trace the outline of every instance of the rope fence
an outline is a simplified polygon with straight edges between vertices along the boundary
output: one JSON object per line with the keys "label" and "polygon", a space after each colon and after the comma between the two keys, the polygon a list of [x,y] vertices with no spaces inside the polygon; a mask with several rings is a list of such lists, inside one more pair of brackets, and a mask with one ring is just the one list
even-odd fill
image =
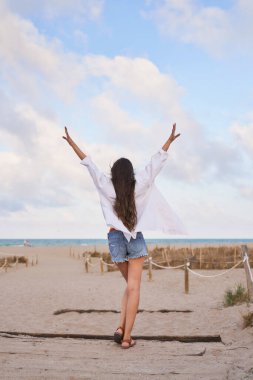
{"label": "rope fence", "polygon": [[244,257],[242,261],[244,262],[242,263],[246,263],[246,267],[247,266],[249,270],[250,278],[251,282],[253,282],[253,278],[251,270],[249,263],[249,261],[247,251],[246,251],[244,255]]}
{"label": "rope fence", "polygon": [[109,263],[105,262],[101,257],[101,262],[107,266],[110,267],[116,266],[116,264],[114,263]]}
{"label": "rope fence", "polygon": [[203,278],[213,278],[224,275],[233,270],[241,264],[242,264],[243,262],[245,271],[247,284],[248,293],[250,301],[253,302],[253,277],[252,272],[250,266],[248,254],[248,249],[246,245],[242,245],[241,248],[241,257],[243,258],[232,267],[225,271],[224,272],[212,275],[204,275],[197,272],[191,269],[189,260],[186,261],[185,266],[185,293],[189,293],[189,272],[194,275]]}
{"label": "rope fence", "polygon": [[18,262],[18,257],[16,257],[16,260],[14,264],[12,264],[7,261],[7,266],[5,267],[16,268],[17,268]]}
{"label": "rope fence", "polygon": [[[169,269],[173,270],[182,269],[184,270],[184,285],[185,293],[188,294],[189,292],[189,274],[196,276],[200,278],[207,278],[209,279],[219,277],[225,275],[229,273],[242,264],[244,265],[247,281],[247,286],[249,295],[251,300],[253,301],[253,277],[250,265],[248,254],[248,249],[246,245],[241,245],[241,255],[242,259],[235,263],[234,261],[224,262],[228,265],[230,264],[234,264],[232,267],[222,272],[211,275],[207,275],[199,273],[194,270],[190,268],[191,264],[190,259],[186,259],[184,264],[179,265],[175,266],[167,265],[163,265],[160,263],[153,260],[152,256],[147,257],[144,262],[144,265],[148,265],[148,278],[150,282],[153,276],[152,273],[153,266],[162,269]],[[81,253],[83,254],[78,253],[77,256],[71,246],[69,255],[74,258],[82,259],[85,269],[86,273],[89,273],[89,268],[94,268],[100,266],[100,271],[102,275],[104,272],[104,265],[109,271],[109,268],[116,267],[116,263],[107,263],[100,254],[99,261],[100,262],[94,263],[91,262],[91,253]],[[207,263],[213,264],[213,262],[201,261]],[[0,269],[1,270],[4,265]]]}
{"label": "rope fence", "polygon": [[184,264],[176,266],[163,266],[156,263],[152,260],[152,258],[151,256],[151,260],[150,260],[152,264],[153,265],[159,268],[164,269],[176,269],[184,267]]}
{"label": "rope fence", "polygon": [[[8,268],[12,268],[17,269],[20,263],[25,264],[26,267],[28,267],[30,263],[31,266],[38,265],[38,255],[33,255],[28,258],[28,257],[23,255],[19,255],[2,252],[0,252],[0,257],[3,256],[4,262],[0,267],[0,272],[7,272]],[[9,258],[15,258],[15,262],[13,263],[12,263],[7,259]]]}
{"label": "rope fence", "polygon": [[6,257],[4,263],[0,268],[0,272],[1,272],[5,271],[6,273],[7,269],[8,262]]}
{"label": "rope fence", "polygon": [[225,271],[224,272],[212,275],[204,275],[197,272],[191,269],[190,268],[188,264],[187,266],[187,270],[193,274],[198,276],[200,277],[209,278],[221,276],[229,272],[234,269],[238,266],[244,261],[242,260],[241,260],[232,267]]}
{"label": "rope fence", "polygon": [[244,246],[241,246],[241,255],[243,259],[244,269],[245,269],[247,285],[248,293],[249,298],[252,303],[253,301],[253,278],[249,262],[248,253],[248,248],[246,245],[242,245]]}
{"label": "rope fence", "polygon": [[[89,270],[89,266],[92,267],[96,267],[100,265],[101,271],[102,274],[104,271],[103,265],[107,266],[108,267],[113,267],[117,268],[116,263],[107,263],[107,262],[103,260],[102,255],[99,259],[99,262],[95,264],[91,262],[91,254],[84,253],[80,255],[80,253],[75,254],[75,253],[71,246],[69,256],[75,258],[79,259],[83,259],[83,263],[87,273]],[[184,264],[176,266],[165,266],[161,265],[158,263],[153,261],[152,257],[151,256],[146,259],[145,258],[144,264],[146,264],[153,265],[162,269],[176,269],[183,268]]]}

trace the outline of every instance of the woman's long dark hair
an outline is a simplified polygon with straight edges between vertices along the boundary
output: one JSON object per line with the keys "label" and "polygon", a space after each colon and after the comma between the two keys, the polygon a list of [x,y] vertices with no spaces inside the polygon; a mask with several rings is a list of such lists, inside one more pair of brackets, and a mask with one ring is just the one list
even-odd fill
{"label": "woman's long dark hair", "polygon": [[129,231],[133,230],[137,222],[137,214],[134,195],[135,191],[135,184],[136,182],[134,174],[134,170],[131,161],[126,158],[121,158],[114,162],[111,168],[112,182],[114,186],[116,197],[114,205],[114,209],[118,217],[128,229]]}

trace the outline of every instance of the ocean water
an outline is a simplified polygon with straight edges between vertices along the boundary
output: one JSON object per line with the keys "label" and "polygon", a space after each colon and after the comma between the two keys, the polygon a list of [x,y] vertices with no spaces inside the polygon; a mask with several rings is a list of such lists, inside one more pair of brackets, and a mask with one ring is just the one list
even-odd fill
{"label": "ocean water", "polygon": [[[156,244],[179,245],[212,244],[226,245],[233,244],[238,244],[236,245],[253,243],[253,239],[230,239],[226,238],[222,239],[205,239],[145,239],[146,243]],[[74,246],[96,245],[107,244],[107,239],[27,239],[32,246]],[[24,239],[0,239],[0,246],[24,246]]]}

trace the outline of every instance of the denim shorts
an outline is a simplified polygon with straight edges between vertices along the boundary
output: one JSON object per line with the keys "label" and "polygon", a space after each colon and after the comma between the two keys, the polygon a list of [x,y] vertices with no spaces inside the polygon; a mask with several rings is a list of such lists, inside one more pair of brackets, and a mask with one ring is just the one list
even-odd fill
{"label": "denim shorts", "polygon": [[109,247],[110,255],[111,253],[111,258],[113,262],[121,262],[128,261],[128,259],[137,258],[143,256],[148,256],[148,252],[147,248],[142,232],[137,232],[136,239],[131,237],[130,241],[127,240],[122,231],[118,230],[114,230],[107,233]]}

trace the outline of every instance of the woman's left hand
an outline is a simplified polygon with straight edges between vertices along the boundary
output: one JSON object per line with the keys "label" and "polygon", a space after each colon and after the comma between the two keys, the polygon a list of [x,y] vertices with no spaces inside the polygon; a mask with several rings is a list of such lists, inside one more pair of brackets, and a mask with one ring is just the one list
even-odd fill
{"label": "woman's left hand", "polygon": [[65,132],[66,136],[62,136],[64,140],[65,139],[70,145],[74,142],[73,141],[70,136],[68,132],[66,125],[65,127]]}

